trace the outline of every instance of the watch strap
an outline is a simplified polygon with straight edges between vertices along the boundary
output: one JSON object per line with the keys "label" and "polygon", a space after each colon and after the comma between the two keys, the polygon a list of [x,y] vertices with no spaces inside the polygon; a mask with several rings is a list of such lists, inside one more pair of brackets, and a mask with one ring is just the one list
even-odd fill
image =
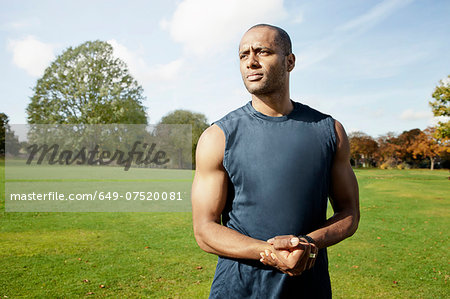
{"label": "watch strap", "polygon": [[303,238],[303,239],[307,240],[308,243],[315,244],[315,240],[309,236],[305,235],[300,235],[299,238]]}

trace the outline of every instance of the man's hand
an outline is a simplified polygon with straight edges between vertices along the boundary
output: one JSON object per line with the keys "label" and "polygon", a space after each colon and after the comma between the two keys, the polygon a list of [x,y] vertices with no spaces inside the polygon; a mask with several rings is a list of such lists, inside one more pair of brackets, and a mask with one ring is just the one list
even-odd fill
{"label": "man's hand", "polygon": [[302,240],[295,236],[291,235],[284,236],[279,236],[269,239],[268,242],[273,248],[273,252],[266,250],[260,253],[261,258],[260,260],[263,264],[271,266],[276,268],[282,272],[292,276],[300,275],[304,271],[313,267],[318,252],[318,248],[313,244],[308,243],[306,240]]}

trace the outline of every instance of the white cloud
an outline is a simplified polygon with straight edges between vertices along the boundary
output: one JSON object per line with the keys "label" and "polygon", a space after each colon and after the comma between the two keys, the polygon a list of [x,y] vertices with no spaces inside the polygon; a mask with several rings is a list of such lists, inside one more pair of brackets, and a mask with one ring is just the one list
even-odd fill
{"label": "white cloud", "polygon": [[8,44],[8,48],[13,54],[13,63],[18,67],[24,70],[32,76],[37,77],[41,76],[45,69],[54,58],[54,45],[45,43],[40,41],[33,36],[29,36],[25,38],[20,40],[9,40]]}
{"label": "white cloud", "polygon": [[161,27],[169,30],[171,36],[175,41],[183,44],[186,50],[200,55],[212,50],[214,51],[227,46],[236,38],[242,34],[249,27],[258,23],[272,23],[283,19],[287,14],[283,6],[283,0],[231,0],[227,1],[217,0],[184,0],[178,4],[175,12],[170,20],[162,20],[160,23]]}
{"label": "white cloud", "polygon": [[121,44],[114,39],[107,41],[113,48],[114,55],[124,61],[127,65],[131,74],[137,79],[139,83],[144,84],[151,83],[157,81],[169,81],[177,78],[184,63],[183,59],[177,59],[165,64],[160,64],[150,67],[141,56],[139,52],[130,50],[125,46]]}
{"label": "white cloud", "polygon": [[169,29],[169,25],[170,25],[167,19],[164,18],[160,20],[159,25],[161,28],[161,29],[165,30]]}
{"label": "white cloud", "polygon": [[155,66],[152,72],[151,72],[154,77],[157,77],[166,80],[171,80],[175,78],[179,73],[181,68],[182,68],[184,62],[183,59],[178,59],[170,62],[166,64],[159,64]]}
{"label": "white cloud", "polygon": [[433,117],[433,114],[429,111],[415,111],[412,109],[408,109],[404,111],[403,111],[400,116],[400,119],[409,121],[422,120],[429,119]]}

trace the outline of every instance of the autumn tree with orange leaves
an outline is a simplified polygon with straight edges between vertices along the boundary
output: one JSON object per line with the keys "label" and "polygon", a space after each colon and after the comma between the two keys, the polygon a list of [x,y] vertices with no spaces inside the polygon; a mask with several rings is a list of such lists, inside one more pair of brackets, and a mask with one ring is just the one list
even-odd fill
{"label": "autumn tree with orange leaves", "polygon": [[414,141],[407,149],[413,156],[416,160],[418,157],[427,158],[430,160],[430,169],[433,170],[434,168],[435,162],[438,157],[446,153],[450,153],[450,146],[448,138],[440,139],[436,138],[436,128],[430,127],[423,131],[422,130],[418,136],[417,135]]}
{"label": "autumn tree with orange leaves", "polygon": [[353,132],[349,134],[349,137],[351,157],[354,163],[354,166],[357,167],[361,163],[363,167],[367,167],[373,165],[375,161],[374,158],[376,153],[378,149],[378,145],[376,141],[370,136],[362,132]]}

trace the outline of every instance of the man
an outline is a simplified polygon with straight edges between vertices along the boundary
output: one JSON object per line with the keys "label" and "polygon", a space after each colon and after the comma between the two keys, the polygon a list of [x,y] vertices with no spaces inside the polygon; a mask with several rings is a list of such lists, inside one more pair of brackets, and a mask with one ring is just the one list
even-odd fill
{"label": "man", "polygon": [[[326,248],[350,236],[356,231],[359,220],[359,203],[357,182],[349,162],[349,143],[342,125],[330,117],[311,108],[291,100],[289,90],[289,74],[295,66],[295,57],[292,53],[290,39],[286,32],[280,28],[265,24],[259,24],[249,29],[244,35],[239,46],[240,68],[243,81],[252,98],[246,105],[230,113],[209,127],[199,139],[196,155],[196,169],[192,190],[193,222],[195,237],[202,250],[219,256],[215,276],[211,287],[210,298],[331,298],[331,291]],[[326,211],[328,196],[335,214],[327,220]]]}

